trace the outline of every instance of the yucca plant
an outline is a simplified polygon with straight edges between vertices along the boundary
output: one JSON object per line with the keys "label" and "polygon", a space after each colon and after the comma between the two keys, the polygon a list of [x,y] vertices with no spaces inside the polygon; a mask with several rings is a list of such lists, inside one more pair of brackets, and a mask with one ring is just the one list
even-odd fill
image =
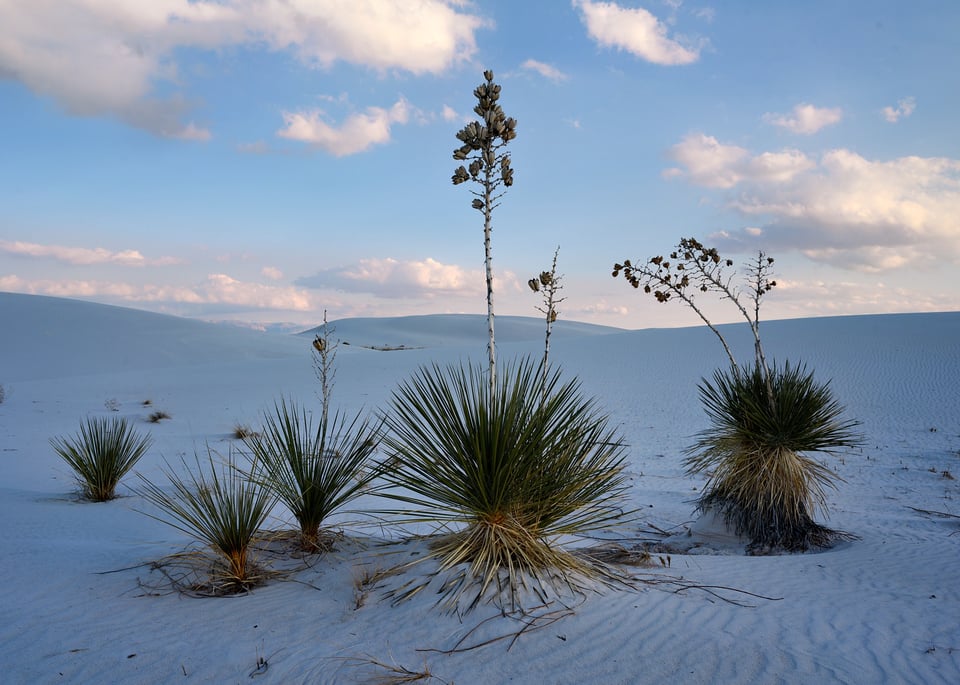
{"label": "yucca plant", "polygon": [[123,417],[100,418],[94,417],[80,423],[80,435],[75,438],[54,437],[50,441],[53,449],[73,470],[84,498],[99,502],[114,499],[117,484],[132,468],[152,444],[151,437],[139,434]]}
{"label": "yucca plant", "polygon": [[560,384],[559,372],[551,372],[543,384],[540,367],[528,360],[510,367],[500,376],[491,396],[483,367],[425,367],[395,391],[385,441],[390,459],[382,475],[393,488],[383,494],[412,506],[401,513],[411,522],[437,522],[448,531],[432,546],[430,557],[438,559],[440,573],[461,566],[441,592],[450,605],[458,604],[466,590],[477,591],[467,609],[476,606],[484,597],[508,600],[513,608],[521,602],[521,589],[529,588],[528,579],[540,592],[562,584],[575,588],[579,577],[597,575],[595,566],[558,546],[559,536],[579,534],[608,524],[624,514],[620,506],[625,489],[623,445],[593,402],[582,398],[577,380]]}
{"label": "yucca plant", "polygon": [[834,488],[840,476],[805,453],[828,452],[858,445],[861,439],[854,429],[858,422],[842,419],[843,408],[833,397],[828,383],[818,383],[804,367],[787,364],[781,369],[771,368],[769,382],[776,402],[770,403],[768,384],[761,369],[715,371],[712,382],[704,380],[699,387],[701,400],[709,417],[711,427],[699,434],[696,443],[689,449],[686,464],[690,472],[711,474],[697,505],[701,511],[716,510],[738,533],[751,538],[750,550],[755,552],[776,549],[797,551],[826,546],[841,534],[815,522],[810,515],[818,510],[826,515],[825,488]]}
{"label": "yucca plant", "polygon": [[252,478],[270,490],[290,509],[300,527],[300,546],[307,551],[322,551],[328,547],[322,532],[322,526],[329,515],[365,492],[377,470],[368,467],[379,440],[379,427],[357,415],[351,421],[338,412],[332,416],[322,413],[315,430],[310,414],[295,403],[282,400],[271,413],[264,413],[263,431],[250,437],[246,441],[253,453]]}
{"label": "yucca plant", "polygon": [[216,571],[213,580],[216,586],[227,592],[242,591],[257,583],[260,578],[250,559],[251,545],[275,502],[273,493],[251,480],[236,466],[231,453],[224,462],[217,464],[212,451],[208,451],[206,468],[201,465],[199,456],[195,456],[195,470],[184,459],[180,460],[187,475],[183,478],[169,467],[164,471],[172,486],[171,493],[138,474],[143,486],[137,492],[161,510],[160,514],[144,513],[181,531],[210,546],[225,563],[225,567]]}
{"label": "yucca plant", "polygon": [[[761,251],[747,264],[745,292],[726,271],[734,261],[722,258],[716,248],[708,248],[694,238],[684,238],[669,255],[659,255],[636,265],[629,260],[614,265],[613,276],[623,275],[631,286],[653,296],[661,304],[676,299],[690,307],[718,338],[730,362],[729,370],[716,370],[712,383],[704,379],[698,389],[712,427],[698,435],[696,443],[688,449],[687,468],[690,474],[708,473],[708,481],[698,502],[699,511],[716,510],[737,533],[750,536],[749,552],[778,550],[798,551],[830,545],[836,539],[850,536],[815,523],[810,516],[818,509],[826,515],[825,487],[834,487],[840,476],[804,453],[832,451],[861,444],[862,438],[852,430],[859,422],[842,419],[843,409],[834,398],[828,383],[818,383],[803,366],[770,366],[761,341],[759,312],[762,299],[778,284],[772,278],[774,259]],[[754,339],[754,364],[745,368],[739,364],[721,331],[711,323],[696,298],[698,293],[714,292],[733,304],[747,322]]]}

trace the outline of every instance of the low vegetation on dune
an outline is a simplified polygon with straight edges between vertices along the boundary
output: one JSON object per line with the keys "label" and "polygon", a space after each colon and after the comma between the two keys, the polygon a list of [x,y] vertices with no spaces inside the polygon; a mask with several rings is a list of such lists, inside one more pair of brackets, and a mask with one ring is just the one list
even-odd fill
{"label": "low vegetation on dune", "polygon": [[351,420],[341,414],[321,415],[315,427],[313,418],[305,408],[292,401],[281,400],[271,412],[264,415],[263,430],[246,438],[246,442],[252,453],[251,478],[270,491],[289,508],[298,523],[300,547],[305,551],[324,551],[334,536],[323,534],[322,528],[330,515],[365,492],[378,472],[369,463],[379,441],[377,426],[357,415]]}
{"label": "low vegetation on dune", "polygon": [[538,596],[578,586],[578,578],[598,576],[600,568],[563,549],[557,541],[561,536],[581,534],[609,524],[621,516],[626,483],[622,442],[592,401],[582,398],[578,381],[561,383],[558,372],[550,373],[544,386],[539,366],[529,361],[505,367],[491,395],[483,367],[424,368],[396,391],[390,412],[386,414],[388,466],[382,476],[393,489],[383,493],[407,506],[393,513],[406,521],[436,523],[446,531],[433,542],[430,556],[440,561],[440,571],[456,571],[442,598],[452,607],[468,594],[467,608],[473,608],[484,598],[502,601],[512,609],[523,605],[523,591],[535,584]]}
{"label": "low vegetation on dune", "polygon": [[133,467],[150,447],[152,438],[142,435],[132,428],[126,419],[117,417],[103,418],[93,417],[81,422],[79,435],[75,437],[56,437],[49,440],[55,452],[73,471],[83,497],[96,502],[106,501],[115,498],[117,484]]}
{"label": "low vegetation on dune", "polygon": [[219,462],[214,452],[209,450],[204,464],[196,454],[193,465],[181,460],[183,476],[168,465],[165,472],[172,489],[160,487],[140,474],[141,485],[137,491],[144,499],[157,507],[159,511],[143,513],[183,532],[208,546],[217,557],[209,578],[211,592],[228,594],[246,590],[263,580],[262,570],[250,559],[250,550],[275,502],[274,494],[259,483],[250,480],[236,464],[232,453]]}
{"label": "low vegetation on dune", "polygon": [[[834,487],[839,476],[806,453],[829,452],[860,445],[862,438],[854,432],[858,422],[843,418],[844,409],[834,397],[829,383],[819,383],[803,365],[785,363],[781,366],[768,363],[761,339],[759,312],[762,298],[777,285],[771,276],[774,259],[761,252],[747,265],[742,286],[726,270],[734,264],[694,238],[684,238],[668,256],[659,255],[636,264],[628,260],[614,265],[613,277],[622,275],[631,286],[653,296],[661,304],[676,299],[690,307],[717,336],[731,364],[700,383],[699,394],[711,424],[688,450],[687,467],[691,475],[707,474],[707,484],[698,501],[699,511],[717,511],[738,534],[750,537],[750,552],[798,551],[827,546],[850,535],[817,524],[811,517],[816,510],[826,514],[825,488]],[[754,338],[754,359],[745,367],[740,365],[722,333],[711,323],[695,297],[711,291],[732,304],[746,320]]]}

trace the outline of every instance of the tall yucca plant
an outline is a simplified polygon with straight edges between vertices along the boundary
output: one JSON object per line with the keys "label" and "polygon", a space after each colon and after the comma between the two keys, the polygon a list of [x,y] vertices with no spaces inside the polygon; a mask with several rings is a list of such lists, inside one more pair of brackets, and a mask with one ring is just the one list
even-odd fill
{"label": "tall yucca plant", "polygon": [[470,122],[455,135],[461,144],[453,153],[454,160],[469,162],[458,167],[452,176],[454,186],[471,181],[479,186],[481,190],[471,191],[474,196],[471,207],[483,214],[488,332],[488,387],[491,395],[495,392],[496,382],[495,323],[493,295],[492,248],[492,221],[493,209],[497,207],[507,188],[511,187],[514,181],[510,155],[505,148],[511,140],[516,139],[516,120],[506,116],[499,102],[501,86],[495,83],[493,72],[487,69],[483,75],[485,81],[475,88],[473,94],[478,101],[473,110],[481,119]]}
{"label": "tall yucca plant", "polygon": [[362,494],[376,475],[376,470],[367,467],[379,441],[379,427],[357,416],[348,421],[344,415],[322,413],[315,430],[311,415],[292,401],[281,400],[271,413],[265,413],[263,431],[246,440],[254,455],[252,477],[274,493],[290,510],[300,526],[300,545],[306,551],[320,551],[326,548],[320,529],[329,515]]}
{"label": "tall yucca plant", "polygon": [[151,438],[137,433],[124,418],[112,417],[108,418],[89,418],[80,424],[80,435],[75,439],[60,437],[51,438],[50,442],[56,453],[73,469],[83,497],[98,502],[114,499],[117,484],[132,468],[152,444]]}
{"label": "tall yucca plant", "polygon": [[711,424],[688,451],[687,466],[690,472],[711,474],[697,506],[702,510],[717,510],[737,532],[751,538],[751,551],[778,549],[798,551],[825,546],[841,534],[815,522],[810,515],[818,510],[826,514],[825,488],[834,488],[839,475],[805,453],[826,452],[857,446],[861,439],[854,430],[856,421],[842,419],[843,408],[833,397],[828,383],[818,383],[804,367],[786,365],[781,369],[774,367],[769,376],[775,403],[771,405],[764,373],[757,367],[739,373],[717,370],[712,382],[704,380],[698,389]]}
{"label": "tall yucca plant", "polygon": [[477,592],[468,607],[476,606],[484,597],[503,599],[504,593],[514,607],[530,579],[541,589],[563,583],[573,588],[576,575],[592,576],[595,569],[557,545],[558,536],[578,534],[610,523],[622,515],[621,502],[625,489],[623,444],[592,401],[583,399],[576,380],[560,385],[558,373],[551,373],[543,386],[539,366],[526,360],[500,375],[491,395],[482,368],[426,367],[395,391],[385,441],[391,460],[382,477],[396,489],[383,494],[414,507],[402,512],[408,521],[435,522],[453,530],[432,547],[431,557],[439,559],[441,572],[466,563],[458,581],[445,584],[445,598],[455,605],[469,588]]}
{"label": "tall yucca plant", "polygon": [[257,483],[248,479],[235,463],[231,453],[223,463],[216,463],[213,452],[208,451],[206,468],[201,465],[199,456],[195,456],[195,470],[182,459],[186,477],[181,477],[169,467],[164,471],[172,487],[172,493],[152,483],[141,474],[137,474],[143,484],[138,493],[159,508],[160,514],[145,512],[148,516],[165,523],[209,545],[225,562],[225,569],[213,580],[227,591],[242,591],[255,584],[259,579],[248,555],[255,537],[269,514],[275,500],[271,492]]}

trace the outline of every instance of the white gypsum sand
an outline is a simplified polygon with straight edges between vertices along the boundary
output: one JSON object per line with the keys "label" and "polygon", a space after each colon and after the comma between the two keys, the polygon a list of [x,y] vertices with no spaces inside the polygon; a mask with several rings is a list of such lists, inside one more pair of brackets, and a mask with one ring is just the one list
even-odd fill
{"label": "white gypsum sand", "polygon": [[[231,434],[236,424],[258,426],[263,411],[284,395],[319,405],[310,353],[312,336],[272,335],[75,301],[0,293],[0,381],[6,393],[0,408],[0,483],[3,681],[13,683],[191,682],[352,683],[390,676],[389,668],[433,674],[422,682],[455,683],[957,683],[960,674],[960,421],[960,313],[865,316],[764,322],[764,345],[776,360],[803,361],[832,387],[866,438],[864,449],[826,460],[845,481],[828,494],[830,525],[861,537],[820,553],[745,557],[742,542],[693,517],[691,505],[704,481],[684,475],[681,452],[707,423],[696,394],[697,381],[725,362],[722,350],[706,328],[624,331],[557,322],[550,358],[598,398],[629,442],[630,502],[639,518],[606,534],[626,545],[649,538],[654,528],[692,535],[686,552],[670,554],[670,566],[631,570],[657,581],[677,579],[748,606],[730,603],[703,589],[640,583],[635,590],[610,590],[540,612],[559,620],[511,639],[522,626],[487,605],[463,617],[441,613],[426,592],[394,607],[380,587],[364,588],[362,576],[410,557],[420,541],[381,548],[379,542],[400,536],[394,528],[365,526],[358,514],[342,514],[336,521],[346,536],[332,553],[308,559],[299,570],[238,597],[196,598],[162,590],[164,578],[150,563],[198,544],[140,511],[151,507],[131,490],[132,475],[120,482],[118,499],[100,505],[78,501],[72,476],[48,444],[50,436],[74,434],[82,417],[120,414],[155,441],[135,470],[164,486],[164,460],[179,468],[181,456],[239,446]],[[386,409],[392,389],[420,365],[486,359],[483,316],[339,321],[335,337],[351,342],[338,348],[333,404],[348,411]],[[535,320],[498,318],[499,359],[542,354],[542,329]],[[735,325],[725,328],[740,355],[750,355],[749,331]],[[289,515],[276,509],[269,525],[290,528]],[[145,419],[156,410],[173,418],[152,425]],[[386,506],[368,497],[357,508]],[[369,346],[410,348],[384,353]],[[453,650],[500,638],[470,651]]]}

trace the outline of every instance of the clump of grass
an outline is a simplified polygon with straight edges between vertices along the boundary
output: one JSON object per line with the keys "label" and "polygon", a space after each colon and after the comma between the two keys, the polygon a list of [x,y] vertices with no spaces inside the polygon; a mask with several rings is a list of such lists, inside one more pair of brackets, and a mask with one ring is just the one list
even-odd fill
{"label": "clump of grass", "polygon": [[152,444],[151,438],[137,433],[124,418],[115,417],[107,418],[92,417],[80,423],[80,434],[75,438],[54,437],[50,441],[53,449],[73,469],[83,497],[98,502],[114,499],[117,484],[132,468]]}
{"label": "clump of grass", "polygon": [[147,418],[148,422],[153,423],[158,423],[163,420],[172,418],[167,412],[160,410],[151,413]]}
{"label": "clump of grass", "polygon": [[376,469],[366,468],[379,442],[378,427],[357,416],[349,421],[339,412],[331,416],[323,412],[315,429],[311,414],[293,402],[282,400],[271,413],[265,413],[262,433],[248,437],[247,442],[253,454],[252,478],[273,492],[291,511],[299,524],[301,548],[307,551],[324,551],[329,545],[321,530],[327,518],[335,511],[362,494],[376,474]]}
{"label": "clump of grass", "polygon": [[[828,383],[818,383],[804,367],[785,365],[782,369],[772,368],[768,379],[758,367],[738,373],[731,370],[716,370],[713,380],[700,383],[700,396],[710,421],[710,428],[700,433],[695,444],[688,451],[687,466],[690,471],[711,474],[697,507],[719,512],[737,533],[750,537],[752,552],[774,549],[797,551],[826,546],[841,534],[813,521],[810,514],[817,510],[826,513],[825,488],[834,488],[839,476],[826,466],[803,453],[826,452],[859,444],[859,437],[853,430],[857,422],[842,419],[843,408],[833,397]],[[776,402],[768,401],[771,390]]]}
{"label": "clump of grass", "polygon": [[238,423],[234,427],[232,434],[233,438],[239,440],[247,440],[259,436],[258,432],[248,425]]}
{"label": "clump of grass", "polygon": [[161,510],[160,514],[144,513],[181,531],[210,546],[224,564],[215,573],[214,582],[226,592],[242,592],[260,581],[258,570],[249,558],[249,551],[254,540],[275,502],[272,493],[248,478],[235,464],[231,453],[220,465],[215,462],[214,453],[208,450],[206,465],[201,465],[199,456],[195,456],[195,468],[181,460],[187,476],[181,477],[169,467],[164,471],[172,486],[171,493],[138,474],[143,486],[137,492]]}
{"label": "clump of grass", "polygon": [[4,401],[6,395],[5,390],[2,384],[0,384],[0,403],[1,405]]}
{"label": "clump of grass", "polygon": [[563,549],[556,541],[560,536],[576,535],[608,524],[624,514],[619,507],[625,488],[623,446],[593,402],[582,398],[577,381],[560,384],[558,371],[543,377],[541,366],[527,361],[506,369],[490,394],[484,368],[424,368],[394,393],[386,440],[391,466],[383,470],[383,477],[392,488],[383,495],[416,507],[402,512],[410,522],[436,522],[449,531],[432,546],[429,557],[439,560],[441,573],[460,566],[460,572],[440,590],[450,607],[459,603],[468,590],[475,593],[468,610],[484,599],[507,600],[514,609],[522,603],[521,593],[532,585],[539,591],[580,588],[578,578],[598,577],[599,567]]}

